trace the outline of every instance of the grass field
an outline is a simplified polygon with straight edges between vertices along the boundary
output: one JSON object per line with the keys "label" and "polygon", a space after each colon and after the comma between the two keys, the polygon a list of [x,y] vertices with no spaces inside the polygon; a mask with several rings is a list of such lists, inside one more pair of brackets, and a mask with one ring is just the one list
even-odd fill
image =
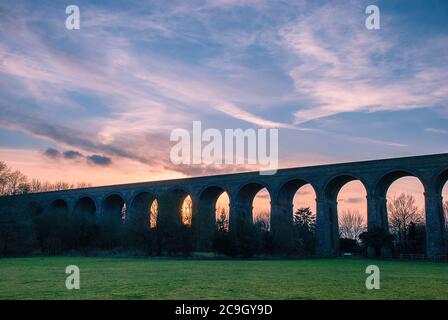
{"label": "grass field", "polygon": [[[360,260],[350,259],[278,260],[187,260],[165,259],[141,259],[66,257],[37,257],[33,258],[22,258],[0,259],[0,299],[448,299],[448,263]],[[381,290],[366,290],[365,285],[366,276],[365,269],[368,264],[379,265],[381,272]],[[80,268],[81,290],[66,290],[65,285],[65,267],[72,264],[76,265]]]}

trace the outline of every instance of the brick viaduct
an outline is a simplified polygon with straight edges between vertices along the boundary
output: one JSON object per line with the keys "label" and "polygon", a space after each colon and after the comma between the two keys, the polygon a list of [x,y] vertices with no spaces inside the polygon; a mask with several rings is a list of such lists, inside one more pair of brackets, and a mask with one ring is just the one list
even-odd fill
{"label": "brick viaduct", "polygon": [[127,209],[126,219],[136,212],[142,210],[149,213],[149,207],[154,200],[169,194],[180,207],[185,196],[190,195],[193,201],[192,227],[196,228],[204,242],[212,234],[215,227],[215,205],[217,198],[226,191],[230,199],[230,228],[235,225],[239,214],[252,215],[252,201],[257,192],[265,187],[271,196],[271,229],[274,230],[280,221],[292,223],[293,198],[297,190],[304,185],[309,184],[313,187],[316,194],[317,210],[316,214],[317,252],[319,256],[333,256],[338,254],[338,229],[337,196],[340,189],[349,181],[361,180],[367,193],[368,229],[376,227],[388,230],[388,223],[386,201],[386,194],[389,187],[395,180],[405,176],[413,176],[420,180],[424,188],[426,220],[426,253],[429,258],[447,254],[443,208],[442,189],[448,178],[448,154],[440,154],[356,162],[281,169],[274,175],[261,175],[257,172],[230,174],[107,186],[13,196],[15,199],[26,202],[41,210],[50,210],[55,207],[64,207],[74,214],[81,212],[89,212],[98,218],[104,215],[120,215],[124,203]]}

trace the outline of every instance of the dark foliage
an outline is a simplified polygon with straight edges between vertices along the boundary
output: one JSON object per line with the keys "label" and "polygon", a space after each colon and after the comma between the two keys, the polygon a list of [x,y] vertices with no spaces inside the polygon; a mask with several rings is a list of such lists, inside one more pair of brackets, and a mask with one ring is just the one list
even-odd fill
{"label": "dark foliage", "polygon": [[359,237],[362,243],[365,248],[372,247],[376,256],[381,256],[381,250],[385,248],[390,248],[392,245],[392,241],[394,238],[390,233],[381,228],[373,228],[372,230],[368,231],[362,233]]}

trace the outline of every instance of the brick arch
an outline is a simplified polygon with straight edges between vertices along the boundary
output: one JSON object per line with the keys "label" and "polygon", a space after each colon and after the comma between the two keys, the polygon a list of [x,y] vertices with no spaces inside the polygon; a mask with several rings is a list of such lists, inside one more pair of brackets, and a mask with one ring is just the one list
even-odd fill
{"label": "brick arch", "polygon": [[[192,225],[194,226],[199,239],[199,248],[203,250],[208,250],[211,246],[211,238],[214,232],[216,224],[216,203],[218,199],[223,193],[227,193],[227,194],[231,200],[231,195],[223,186],[215,185],[208,185],[200,191],[197,204],[198,210],[194,210],[193,221]],[[231,213],[229,210],[229,216]]]}
{"label": "brick arch", "polygon": [[253,207],[253,201],[257,193],[261,190],[265,188],[268,192],[271,198],[272,203],[272,194],[271,190],[268,185],[257,181],[251,181],[253,182],[248,182],[241,186],[236,193],[232,207],[233,208],[232,212],[233,216],[231,220],[242,218],[244,219],[248,219],[248,221],[253,221],[253,215],[252,211]]}
{"label": "brick arch", "polygon": [[190,196],[192,200],[193,211],[196,205],[196,199],[191,191],[186,188],[178,186],[173,186],[167,190],[159,197],[161,201],[158,201],[159,209],[159,214],[158,219],[161,219],[165,221],[170,221],[170,223],[182,224],[182,218],[181,213],[182,205],[186,197]]}
{"label": "brick arch", "polygon": [[101,217],[104,219],[110,220],[117,222],[121,221],[123,208],[126,204],[125,198],[121,194],[117,193],[112,193],[103,198],[102,203]]}
{"label": "brick arch", "polygon": [[79,197],[75,203],[73,211],[74,214],[87,214],[92,216],[96,216],[97,212],[97,206],[96,202],[93,197],[87,196],[88,195],[84,195],[80,197]]}
{"label": "brick arch", "polygon": [[130,202],[130,205],[127,214],[127,220],[136,219],[143,219],[148,226],[150,223],[150,209],[153,202],[157,200],[156,196],[151,192],[142,190],[135,194]]}
{"label": "brick arch", "polygon": [[295,193],[302,187],[309,184],[317,195],[317,191],[314,185],[309,181],[305,179],[299,178],[293,178],[283,182],[278,189],[275,196],[276,196],[277,200],[280,205],[289,205],[293,203]]}
{"label": "brick arch", "polygon": [[61,198],[57,198],[50,202],[48,209],[48,212],[68,212],[69,210],[69,206],[67,201]]}
{"label": "brick arch", "polygon": [[393,169],[381,175],[381,176],[377,181],[374,188],[375,196],[385,198],[388,190],[391,185],[397,180],[401,178],[409,176],[417,178],[426,190],[425,180],[416,172],[412,170],[406,169]]}
{"label": "brick arch", "polygon": [[436,194],[441,194],[443,189],[445,185],[448,181],[448,168],[447,168],[443,170],[439,172],[438,172],[433,180],[432,187],[435,189],[433,189]]}
{"label": "brick arch", "polygon": [[339,193],[343,186],[352,181],[359,180],[368,194],[369,187],[364,178],[360,177],[359,175],[348,173],[341,173],[336,175],[335,175],[326,182],[324,189],[324,194],[326,198],[331,201],[336,201]]}

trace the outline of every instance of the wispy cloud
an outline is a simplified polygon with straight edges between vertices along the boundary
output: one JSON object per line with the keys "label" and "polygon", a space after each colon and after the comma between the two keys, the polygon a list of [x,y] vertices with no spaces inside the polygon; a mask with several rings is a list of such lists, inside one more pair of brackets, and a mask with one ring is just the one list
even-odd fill
{"label": "wispy cloud", "polygon": [[[438,54],[448,50],[448,37],[437,39],[427,40],[427,45],[423,47],[406,47],[406,55],[401,54],[405,43],[396,35],[384,28],[377,31],[370,31],[364,28],[362,20],[357,12],[362,12],[363,6],[350,4],[340,6],[326,5],[318,8],[282,29],[280,33],[284,44],[296,57],[289,73],[294,82],[297,93],[308,99],[309,105],[298,110],[294,113],[296,124],[341,113],[363,111],[396,110],[438,106],[448,99],[448,70],[446,70],[447,57]],[[383,24],[387,25],[389,17],[384,14]],[[434,61],[445,61],[442,65]]]}
{"label": "wispy cloud", "polygon": [[436,128],[426,128],[425,131],[427,132],[441,134],[448,134],[448,130],[444,129]]}

